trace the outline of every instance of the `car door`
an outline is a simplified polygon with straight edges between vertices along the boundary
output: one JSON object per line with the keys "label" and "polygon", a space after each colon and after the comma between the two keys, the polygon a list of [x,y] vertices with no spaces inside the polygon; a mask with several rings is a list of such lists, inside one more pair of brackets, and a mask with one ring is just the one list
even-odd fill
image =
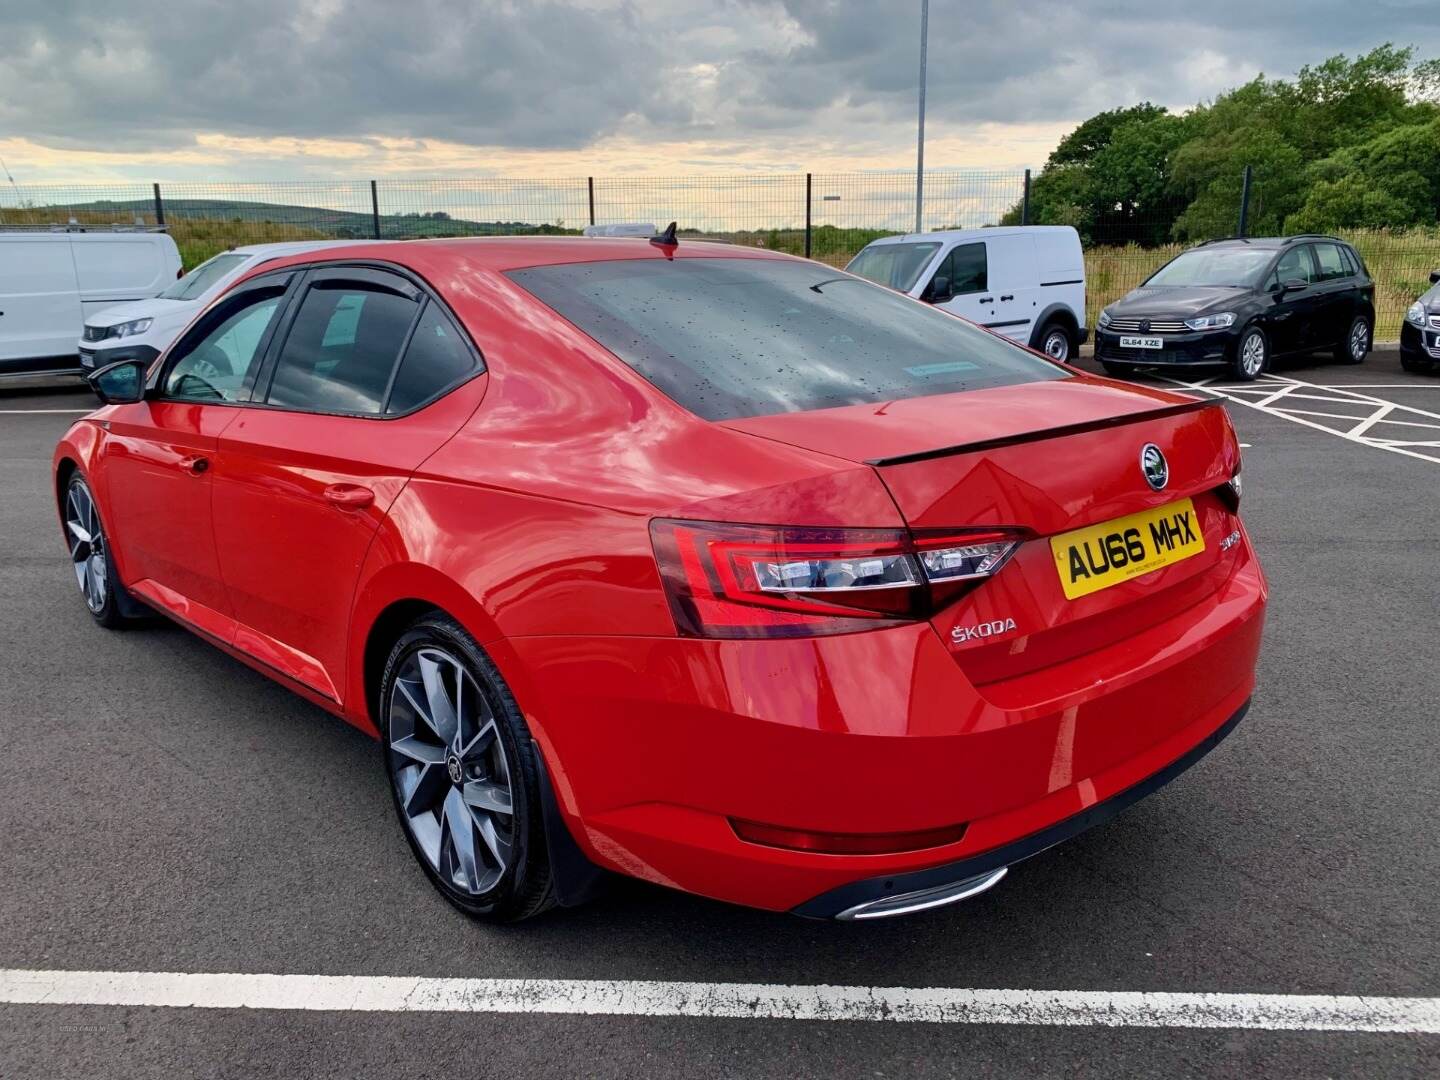
{"label": "car door", "polygon": [[988,290],[988,263],[987,246],[983,241],[958,244],[948,252],[932,276],[932,288],[939,282],[948,282],[948,298],[939,300],[936,305],[946,311],[982,325],[994,317],[994,294]]}
{"label": "car door", "polygon": [[112,410],[102,448],[102,500],[112,518],[113,541],[124,579],[133,593],[227,643],[233,638],[234,614],[218,566],[212,523],[212,488],[218,436],[235,420],[249,400],[260,362],[277,324],[294,274],[279,274],[248,283],[213,306],[167,354],[148,399]]}
{"label": "car door", "polygon": [[255,399],[265,406],[247,409],[220,436],[214,480],[214,526],[219,563],[237,619],[235,645],[310,690],[338,702],[342,688],[350,606],[364,556],[391,505],[416,468],[460,428],[478,403],[479,388],[451,393],[426,406],[429,395],[408,390],[412,363],[428,374],[462,372],[445,381],[452,386],[481,370],[481,360],[442,305],[406,275],[375,267],[336,266],[309,272],[268,359]]}
{"label": "car door", "polygon": [[[1314,266],[1309,244],[1297,244],[1287,248],[1277,261],[1275,268],[1265,281],[1270,300],[1264,321],[1272,355],[1294,352],[1308,347],[1314,336],[1313,323],[1319,310],[1319,299],[1314,280]],[[1286,283],[1297,284],[1299,288],[1285,289]]]}
{"label": "car door", "polygon": [[1311,244],[1315,257],[1317,306],[1312,343],[1315,347],[1332,345],[1346,340],[1351,320],[1358,306],[1358,282],[1338,244],[1331,242]]}
{"label": "car door", "polygon": [[79,363],[76,342],[83,322],[69,235],[0,238],[0,375],[73,368]]}
{"label": "car door", "polygon": [[993,314],[983,325],[1006,337],[1025,343],[1029,342],[1037,310],[1038,273],[1034,237],[1027,233],[1011,233],[986,240],[990,292],[994,298]]}

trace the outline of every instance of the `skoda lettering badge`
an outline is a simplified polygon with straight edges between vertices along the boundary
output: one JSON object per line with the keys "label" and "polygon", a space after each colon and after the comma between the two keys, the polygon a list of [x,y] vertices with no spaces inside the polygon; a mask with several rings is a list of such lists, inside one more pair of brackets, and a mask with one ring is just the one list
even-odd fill
{"label": "skoda lettering badge", "polygon": [[1159,491],[1165,488],[1168,482],[1169,471],[1166,459],[1159,447],[1152,443],[1148,443],[1141,449],[1140,464],[1142,472],[1146,481],[1153,490]]}

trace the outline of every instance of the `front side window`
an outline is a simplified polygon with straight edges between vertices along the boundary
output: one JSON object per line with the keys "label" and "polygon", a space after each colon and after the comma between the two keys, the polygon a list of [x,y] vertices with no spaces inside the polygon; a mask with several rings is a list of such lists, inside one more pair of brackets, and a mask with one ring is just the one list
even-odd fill
{"label": "front side window", "polygon": [[945,262],[943,272],[948,273],[952,295],[960,295],[983,291],[987,288],[987,260],[986,245],[982,242],[961,245],[952,250]]}
{"label": "front side window", "polygon": [[181,342],[174,351],[179,358],[172,362],[162,386],[162,393],[168,397],[208,401],[233,402],[248,399],[247,379],[261,359],[262,345],[283,299],[283,285],[239,298],[229,312],[222,312],[219,323]]}
{"label": "front side window", "polygon": [[299,410],[333,413],[380,414],[399,354],[420,306],[415,300],[364,284],[338,280],[315,283],[306,291],[277,361],[267,399],[270,405]]}
{"label": "front side window", "polygon": [[914,285],[941,245],[937,242],[915,242],[911,243],[879,243],[868,246],[859,253],[846,268],[848,272],[902,292],[908,292]]}
{"label": "front side window", "polygon": [[917,397],[1070,377],[1063,369],[958,318],[861,279],[801,260],[696,257],[671,260],[645,259],[554,265],[510,272],[511,279],[608,349],[676,402],[703,418],[717,420]]}
{"label": "front side window", "polygon": [[163,299],[190,300],[198,298],[249,260],[250,256],[238,254],[220,254],[196,267],[158,295]]}

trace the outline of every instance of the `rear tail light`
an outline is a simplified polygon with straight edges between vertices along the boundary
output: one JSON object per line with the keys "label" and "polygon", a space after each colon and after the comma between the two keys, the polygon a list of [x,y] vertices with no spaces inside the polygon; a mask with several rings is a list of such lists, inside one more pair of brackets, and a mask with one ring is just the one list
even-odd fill
{"label": "rear tail light", "polygon": [[1215,489],[1218,496],[1232,513],[1238,513],[1242,491],[1241,469],[1237,468],[1230,480]]}
{"label": "rear tail light", "polygon": [[1018,529],[912,533],[902,529],[847,529],[793,528],[657,519],[650,524],[653,546],[673,616],[680,636],[726,638],[809,636],[853,632],[923,619],[979,582],[997,573],[1027,534]]}

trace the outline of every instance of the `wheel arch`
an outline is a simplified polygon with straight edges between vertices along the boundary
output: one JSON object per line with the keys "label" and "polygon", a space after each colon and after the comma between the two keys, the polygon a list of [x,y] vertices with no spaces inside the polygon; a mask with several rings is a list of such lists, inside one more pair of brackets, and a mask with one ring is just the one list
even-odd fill
{"label": "wheel arch", "polygon": [[1049,305],[1037,316],[1033,324],[1029,345],[1033,349],[1042,350],[1044,329],[1052,323],[1059,322],[1072,334],[1072,341],[1078,349],[1079,322],[1072,308],[1063,302],[1057,302]]}
{"label": "wheel arch", "polygon": [[[500,636],[498,628],[473,595],[435,569],[417,563],[397,563],[383,568],[361,584],[352,610],[350,654],[344,712],[347,719],[373,735],[378,735],[375,710],[385,661],[395,641],[419,616],[435,610],[457,620],[482,648]],[[511,673],[504,673],[508,683]]]}

